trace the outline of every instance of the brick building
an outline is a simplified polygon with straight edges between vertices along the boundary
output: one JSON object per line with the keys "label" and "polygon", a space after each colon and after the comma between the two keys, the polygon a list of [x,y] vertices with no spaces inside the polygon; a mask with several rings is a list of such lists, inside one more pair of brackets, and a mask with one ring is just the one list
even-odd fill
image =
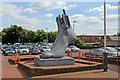
{"label": "brick building", "polygon": [[[104,38],[104,36],[102,35],[78,35],[77,38],[78,38],[85,42],[85,43],[89,43],[102,42]],[[111,38],[108,36],[106,36],[106,40],[109,40]]]}
{"label": "brick building", "polygon": [[[98,45],[103,45],[104,37],[104,35],[78,35],[77,38],[82,40],[85,44],[90,44],[101,43]],[[108,36],[106,36],[106,40],[109,41],[110,39],[110,37]]]}

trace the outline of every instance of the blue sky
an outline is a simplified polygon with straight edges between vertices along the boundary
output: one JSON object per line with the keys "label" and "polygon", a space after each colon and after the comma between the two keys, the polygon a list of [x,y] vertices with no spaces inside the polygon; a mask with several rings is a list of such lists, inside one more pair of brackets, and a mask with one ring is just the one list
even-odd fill
{"label": "blue sky", "polygon": [[[3,2],[2,5],[2,11],[1,9],[2,17],[2,24],[0,24],[1,27],[2,25],[2,28],[0,28],[0,32],[3,28],[8,27],[12,24],[16,24],[21,26],[26,29],[33,30],[35,31],[39,29],[43,29],[48,28],[48,31],[57,31],[57,27],[55,19],[57,15],[62,14],[62,9],[64,8],[69,16],[70,21],[72,27],[73,21],[76,21],[75,25],[75,33],[78,35],[103,35],[103,2],[77,2],[71,1],[73,2],[68,2],[60,1],[61,0],[54,2],[47,1],[35,2]],[[118,3],[116,2],[107,2],[107,33],[108,35],[115,34],[118,32]]]}

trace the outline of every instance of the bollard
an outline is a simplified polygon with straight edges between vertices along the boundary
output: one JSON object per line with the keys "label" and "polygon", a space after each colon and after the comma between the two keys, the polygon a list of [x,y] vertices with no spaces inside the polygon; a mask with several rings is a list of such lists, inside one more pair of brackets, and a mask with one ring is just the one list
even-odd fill
{"label": "bollard", "polygon": [[20,62],[20,54],[18,54],[18,65]]}
{"label": "bollard", "polygon": [[103,53],[104,57],[104,62],[103,66],[104,68],[104,72],[107,72],[108,67],[108,63],[107,52],[105,52]]}

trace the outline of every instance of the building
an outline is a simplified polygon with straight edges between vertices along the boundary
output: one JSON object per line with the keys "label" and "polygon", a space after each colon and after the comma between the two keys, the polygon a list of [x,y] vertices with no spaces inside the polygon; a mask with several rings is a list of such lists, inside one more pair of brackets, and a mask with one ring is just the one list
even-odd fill
{"label": "building", "polygon": [[[77,38],[82,40],[85,44],[95,45],[97,43],[98,46],[103,46],[104,40],[104,35],[78,35]],[[109,41],[110,39],[110,37],[108,36],[106,36],[106,40]]]}
{"label": "building", "polygon": [[120,36],[110,36],[110,40],[108,41],[107,42],[107,46],[120,46]]}
{"label": "building", "polygon": [[[104,36],[102,35],[78,35],[77,38],[78,38],[85,42],[85,43],[89,43],[102,42],[104,40]],[[108,36],[106,36],[106,40],[110,40],[110,37]]]}

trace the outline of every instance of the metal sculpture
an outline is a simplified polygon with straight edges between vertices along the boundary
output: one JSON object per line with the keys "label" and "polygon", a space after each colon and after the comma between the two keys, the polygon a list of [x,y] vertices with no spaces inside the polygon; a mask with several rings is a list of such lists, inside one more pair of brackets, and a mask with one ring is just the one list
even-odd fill
{"label": "metal sculpture", "polygon": [[56,17],[56,21],[58,26],[58,34],[57,34],[55,42],[53,44],[52,48],[50,52],[44,53],[40,55],[40,58],[45,58],[43,59],[48,58],[61,58],[65,56],[65,51],[67,46],[75,40],[76,36],[72,28],[71,28],[69,19],[67,15],[66,14],[65,10],[63,8],[63,13],[61,17],[60,15]]}

